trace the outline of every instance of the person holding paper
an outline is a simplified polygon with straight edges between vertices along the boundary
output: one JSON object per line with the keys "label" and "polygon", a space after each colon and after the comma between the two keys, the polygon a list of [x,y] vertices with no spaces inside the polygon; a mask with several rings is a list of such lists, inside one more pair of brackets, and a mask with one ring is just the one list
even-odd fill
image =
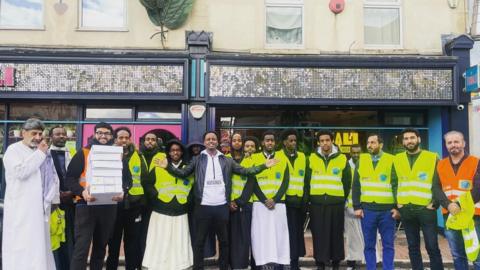
{"label": "person holding paper", "polygon": [[113,130],[110,124],[101,122],[94,126],[94,136],[90,144],[74,155],[68,167],[66,179],[67,187],[76,197],[75,229],[75,239],[74,250],[70,267],[73,270],[85,270],[87,267],[87,261],[91,243],[93,241],[92,252],[90,258],[90,270],[101,270],[103,266],[107,243],[113,232],[117,206],[115,202],[122,200],[124,194],[120,193],[112,198],[112,204],[100,205],[88,205],[87,202],[93,202],[97,199],[90,193],[90,189],[87,183],[87,166],[89,163],[89,156],[92,145],[98,145],[109,146],[113,145]]}
{"label": "person holding paper", "polygon": [[245,168],[236,163],[233,159],[227,157],[217,150],[218,144],[218,135],[213,131],[209,131],[204,134],[203,138],[206,149],[201,152],[201,154],[193,158],[191,162],[185,168],[176,168],[165,159],[155,160],[154,163],[161,168],[166,168],[168,172],[179,177],[184,178],[189,176],[193,173],[195,177],[195,182],[193,188],[195,203],[194,217],[196,226],[196,237],[194,245],[194,264],[193,269],[204,269],[204,247],[206,235],[211,228],[215,230],[219,243],[219,269],[228,269],[229,247],[228,233],[229,211],[229,204],[231,199],[232,185],[232,173],[243,175],[253,175],[277,164],[279,162],[275,159],[269,160],[259,166],[249,168]]}
{"label": "person holding paper", "polygon": [[58,186],[49,184],[53,177],[46,177],[42,170],[47,157],[48,144],[43,139],[44,124],[40,120],[31,118],[24,123],[22,129],[23,140],[8,146],[3,159],[5,170],[6,187],[4,205],[3,228],[2,261],[3,269],[9,270],[22,269],[55,270],[53,254],[51,250],[49,227],[50,208],[48,197],[52,187],[58,190]]}
{"label": "person holding paper", "polygon": [[[143,267],[150,270],[173,269],[186,269],[193,265],[193,256],[189,229],[188,212],[191,201],[191,189],[194,181],[193,177],[188,177],[180,178],[173,175],[163,168],[155,167],[148,178],[143,184],[145,188],[151,190],[150,196],[148,201],[153,210],[150,220],[147,237],[147,242],[144,259],[142,263]],[[185,167],[184,159],[185,149],[179,140],[174,139],[167,142],[166,146],[167,158],[174,167],[181,168]]]}

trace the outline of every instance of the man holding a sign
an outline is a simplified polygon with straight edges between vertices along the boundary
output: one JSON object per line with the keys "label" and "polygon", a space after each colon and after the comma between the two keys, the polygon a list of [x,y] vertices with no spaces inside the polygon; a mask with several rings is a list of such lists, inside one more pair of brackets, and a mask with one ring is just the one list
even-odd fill
{"label": "man holding a sign", "polygon": [[[75,221],[75,244],[70,268],[82,270],[86,269],[88,256],[91,242],[93,242],[92,251],[90,259],[90,269],[95,270],[99,270],[103,268],[103,263],[106,245],[113,232],[117,206],[117,201],[122,200],[123,194],[121,187],[122,171],[122,166],[121,161],[123,150],[121,147],[113,147],[113,129],[109,124],[101,122],[94,127],[94,136],[92,142],[74,155],[67,169],[67,186],[76,197],[77,202],[76,206]],[[106,197],[111,193],[117,191],[114,196]],[[119,192],[116,184],[120,185],[120,190]],[[105,185],[108,182],[113,185]],[[118,161],[111,161],[118,158]],[[119,161],[121,166],[117,166]]]}

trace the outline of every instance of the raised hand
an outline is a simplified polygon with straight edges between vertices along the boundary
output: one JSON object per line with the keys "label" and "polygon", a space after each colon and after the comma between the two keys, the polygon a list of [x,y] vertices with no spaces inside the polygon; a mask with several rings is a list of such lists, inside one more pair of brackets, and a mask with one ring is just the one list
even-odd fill
{"label": "raised hand", "polygon": [[154,166],[161,168],[167,168],[168,164],[168,162],[166,158],[161,159],[157,158],[156,158],[152,160],[154,161],[153,162]]}
{"label": "raised hand", "polygon": [[267,160],[266,160],[265,164],[267,168],[269,168],[274,166],[280,161],[276,159],[269,159]]}

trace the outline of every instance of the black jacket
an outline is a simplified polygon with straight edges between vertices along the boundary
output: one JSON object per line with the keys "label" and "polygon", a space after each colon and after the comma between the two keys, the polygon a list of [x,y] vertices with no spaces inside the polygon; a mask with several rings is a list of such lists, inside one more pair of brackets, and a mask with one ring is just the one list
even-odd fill
{"label": "black jacket", "polygon": [[[209,156],[203,153],[201,155],[195,156],[187,166],[183,168],[175,168],[169,163],[167,171],[172,174],[182,178],[188,177],[190,174],[194,173],[195,179],[193,191],[196,202],[200,204],[202,200],[207,165]],[[219,155],[219,160],[225,185],[226,199],[230,203],[232,187],[232,173],[249,176],[256,175],[268,167],[264,165],[248,168],[243,167],[237,163],[231,158],[224,155]]]}

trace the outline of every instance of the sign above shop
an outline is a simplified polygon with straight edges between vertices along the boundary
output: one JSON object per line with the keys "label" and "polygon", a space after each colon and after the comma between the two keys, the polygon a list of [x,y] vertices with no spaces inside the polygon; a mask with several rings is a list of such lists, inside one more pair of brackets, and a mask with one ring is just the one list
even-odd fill
{"label": "sign above shop", "polygon": [[15,85],[15,68],[13,67],[2,67],[4,68],[0,69],[0,87],[14,87]]}
{"label": "sign above shop", "polygon": [[202,118],[206,110],[205,106],[201,105],[192,105],[190,108],[190,112],[195,119],[199,119]]}
{"label": "sign above shop", "polygon": [[478,64],[467,69],[464,75],[465,79],[465,88],[466,92],[471,92],[478,91],[479,87],[479,68]]}

